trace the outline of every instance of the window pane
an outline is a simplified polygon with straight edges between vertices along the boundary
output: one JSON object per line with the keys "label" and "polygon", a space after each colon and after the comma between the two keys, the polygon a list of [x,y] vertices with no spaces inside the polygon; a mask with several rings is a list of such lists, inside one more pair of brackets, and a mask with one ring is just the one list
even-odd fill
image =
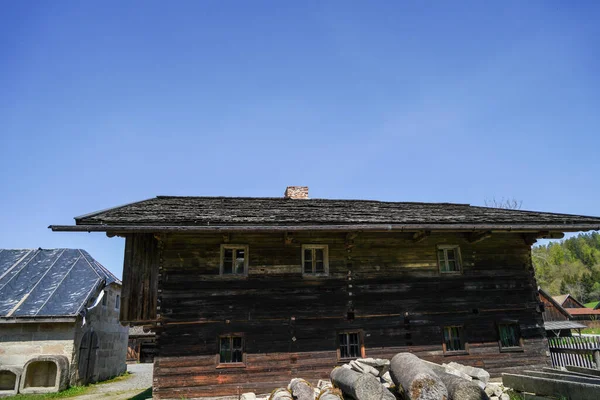
{"label": "window pane", "polygon": [[347,343],[347,335],[345,334],[340,334],[339,336],[339,340],[341,345],[346,345]]}
{"label": "window pane", "polygon": [[514,324],[504,324],[499,326],[500,335],[501,347],[520,347],[520,336],[518,332],[518,327]]}
{"label": "window pane", "polygon": [[312,261],[305,261],[304,266],[304,273],[307,274],[311,274],[313,273],[312,268]]}
{"label": "window pane", "polygon": [[222,363],[226,363],[231,362],[231,360],[230,337],[222,337],[220,340],[220,362]]}
{"label": "window pane", "polygon": [[232,342],[233,340],[233,348],[236,349],[241,349],[242,347],[242,337],[233,337]]}
{"label": "window pane", "polygon": [[323,249],[315,249],[315,257],[316,261],[319,261],[323,262],[324,258],[324,253]]}
{"label": "window pane", "polygon": [[450,249],[446,250],[448,260],[455,260],[455,250],[453,249]]}
{"label": "window pane", "polygon": [[462,327],[444,327],[444,338],[446,347],[446,351],[454,351],[465,350],[465,347],[461,337],[462,335]]}
{"label": "window pane", "polygon": [[350,357],[359,357],[360,355],[359,337],[358,333],[350,333],[349,335],[350,349],[349,348]]}
{"label": "window pane", "polygon": [[233,272],[233,264],[231,260],[228,261],[224,260],[223,267],[223,274],[232,274]]}
{"label": "window pane", "polygon": [[232,361],[230,362],[243,362],[242,354],[243,354],[241,349],[235,349],[237,350],[233,350],[232,357]]}
{"label": "window pane", "polygon": [[445,255],[444,250],[440,249],[439,251],[438,249],[438,258],[441,263],[443,263],[445,260]]}
{"label": "window pane", "polygon": [[232,274],[233,272],[233,250],[231,249],[224,249],[223,264],[223,274]]}
{"label": "window pane", "polygon": [[315,266],[315,272],[318,273],[324,273],[324,263],[321,261],[316,261]]}
{"label": "window pane", "polygon": [[447,271],[458,271],[458,269],[456,261],[448,261]]}
{"label": "window pane", "polygon": [[304,252],[304,260],[307,261],[312,261],[312,250],[310,249],[305,249]]}

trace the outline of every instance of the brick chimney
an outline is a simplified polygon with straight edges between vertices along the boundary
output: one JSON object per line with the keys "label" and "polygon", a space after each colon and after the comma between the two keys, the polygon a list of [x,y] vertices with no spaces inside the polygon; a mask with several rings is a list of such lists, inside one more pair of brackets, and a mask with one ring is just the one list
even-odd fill
{"label": "brick chimney", "polygon": [[308,199],[308,194],[309,188],[306,186],[288,186],[286,189],[284,196],[285,199]]}

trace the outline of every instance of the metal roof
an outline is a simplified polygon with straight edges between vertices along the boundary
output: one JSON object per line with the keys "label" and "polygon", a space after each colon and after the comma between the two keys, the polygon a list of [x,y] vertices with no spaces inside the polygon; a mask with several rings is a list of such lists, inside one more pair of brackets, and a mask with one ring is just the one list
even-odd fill
{"label": "metal roof", "polygon": [[89,255],[85,250],[75,249],[37,249],[33,250],[23,249],[16,250],[0,249],[0,318],[23,318],[61,316],[76,316],[88,300],[99,288],[112,283],[122,284],[114,275]]}
{"label": "metal roof", "polygon": [[546,330],[553,330],[574,329],[583,329],[587,328],[587,326],[583,324],[573,321],[546,321],[548,322],[544,322],[545,331]]}

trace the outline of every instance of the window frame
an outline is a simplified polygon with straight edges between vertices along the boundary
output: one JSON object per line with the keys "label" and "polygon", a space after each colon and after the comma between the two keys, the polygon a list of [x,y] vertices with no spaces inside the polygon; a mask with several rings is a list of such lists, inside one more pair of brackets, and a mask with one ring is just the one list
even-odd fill
{"label": "window frame", "polygon": [[[364,332],[361,330],[342,330],[336,332],[336,347],[337,361],[340,362],[345,363],[350,360],[354,360],[360,358],[366,358],[366,355],[364,341]],[[357,334],[359,342],[359,355],[356,357],[341,357],[341,350],[340,335],[343,334],[348,335],[353,334]]]}
{"label": "window frame", "polygon": [[[463,267],[461,254],[459,245],[436,245],[436,257],[438,265],[438,270],[440,274],[463,274]],[[456,259],[455,260],[459,270],[454,271],[446,271],[442,270],[442,260],[440,260],[439,253],[441,249],[444,253],[444,266],[448,267],[448,259],[447,250],[454,250]]]}
{"label": "window frame", "polygon": [[[301,269],[303,277],[322,277],[329,276],[329,264],[328,245],[324,244],[305,244],[301,246]],[[304,268],[305,262],[305,250],[312,250],[313,259],[312,260],[313,265],[312,266],[313,271],[316,271],[316,267],[314,254],[316,249],[320,249],[323,250],[323,265],[324,273],[318,273],[315,272],[311,273],[306,273]]]}
{"label": "window frame", "polygon": [[[466,334],[464,325],[456,324],[454,325],[450,325],[442,326],[442,344],[443,352],[444,356],[463,355],[469,355],[469,344],[466,338]],[[459,328],[459,339],[464,349],[456,350],[448,350],[447,348],[446,341],[445,332],[447,328]]]}
{"label": "window frame", "polygon": [[117,294],[115,298],[115,310],[119,310],[120,308],[120,303],[121,301],[120,294]]}
{"label": "window frame", "polygon": [[[234,332],[228,333],[221,334],[217,336],[217,345],[216,364],[216,368],[220,369],[225,368],[244,368],[247,366],[246,361],[247,361],[246,346],[245,334],[240,332]],[[242,362],[221,362],[221,338],[230,338],[230,340],[234,338],[242,338]]]}
{"label": "window frame", "polygon": [[[220,261],[219,274],[221,277],[234,278],[242,278],[248,276],[249,262],[249,245],[239,244],[221,244],[220,249]],[[224,257],[226,249],[230,249],[234,251],[240,249],[244,250],[244,272],[241,274],[232,273],[230,274],[224,274]],[[233,265],[232,270],[233,272]]]}
{"label": "window frame", "polygon": [[101,301],[103,309],[104,308],[106,308],[108,304],[108,294],[109,294],[107,290],[104,290],[103,292],[103,296]]}
{"label": "window frame", "polygon": [[[522,336],[520,324],[517,320],[501,320],[496,323],[497,332],[498,336],[498,344],[500,352],[524,352],[524,340]],[[516,326],[518,337],[518,342],[519,342],[518,346],[503,347],[501,338],[500,329],[501,325],[512,325]]]}

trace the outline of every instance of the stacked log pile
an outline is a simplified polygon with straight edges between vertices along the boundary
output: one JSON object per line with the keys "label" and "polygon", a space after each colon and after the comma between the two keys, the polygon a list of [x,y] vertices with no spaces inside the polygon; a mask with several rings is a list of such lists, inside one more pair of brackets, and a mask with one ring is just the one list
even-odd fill
{"label": "stacked log pile", "polygon": [[353,360],[346,364],[334,368],[330,375],[331,381],[320,380],[315,388],[303,379],[294,378],[287,387],[275,389],[268,397],[256,397],[252,392],[242,395],[242,400],[341,400],[345,399],[368,400],[509,400],[509,396],[501,384],[490,382],[490,376],[485,370],[452,362],[447,364],[436,364],[422,360],[411,353],[399,353],[390,360],[367,358]]}

